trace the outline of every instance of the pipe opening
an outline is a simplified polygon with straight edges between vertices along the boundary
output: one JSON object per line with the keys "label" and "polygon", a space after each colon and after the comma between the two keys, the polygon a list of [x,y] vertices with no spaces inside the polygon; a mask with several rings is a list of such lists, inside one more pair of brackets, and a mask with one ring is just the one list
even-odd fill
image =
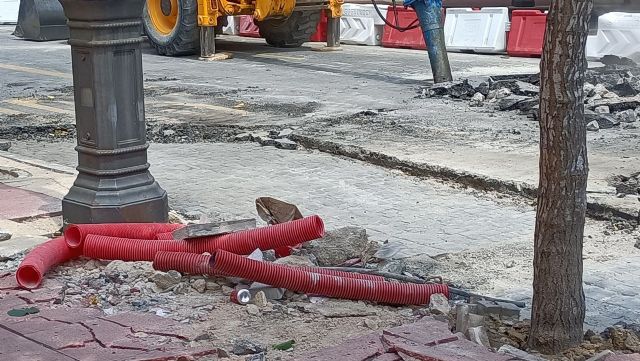
{"label": "pipe opening", "polygon": [[16,273],[16,279],[19,285],[23,287],[28,289],[32,289],[36,288],[40,285],[42,278],[41,272],[37,270],[35,266],[31,265],[25,265],[20,267],[19,267]]}
{"label": "pipe opening", "polygon": [[70,248],[79,248],[82,242],[82,232],[81,232],[79,227],[75,225],[70,225],[64,232],[65,241]]}

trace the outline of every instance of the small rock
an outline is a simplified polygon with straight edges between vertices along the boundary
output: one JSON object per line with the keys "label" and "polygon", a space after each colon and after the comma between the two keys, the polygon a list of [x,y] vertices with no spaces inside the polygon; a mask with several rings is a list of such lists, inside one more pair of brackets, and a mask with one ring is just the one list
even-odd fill
{"label": "small rock", "polygon": [[512,260],[508,262],[505,264],[506,269],[507,268],[511,268],[515,267],[516,263],[514,260]]}
{"label": "small rock", "polygon": [[485,96],[482,93],[478,92],[470,99],[469,105],[472,107],[478,107],[482,106],[485,100]]}
{"label": "small rock", "polygon": [[295,150],[298,148],[298,144],[295,142],[288,139],[279,139],[275,140],[275,146],[280,149],[291,150]]}
{"label": "small rock", "polygon": [[594,91],[596,86],[590,83],[586,82],[585,83],[583,87],[584,93],[586,97],[590,97],[594,95],[595,93]]}
{"label": "small rock", "polygon": [[277,258],[274,250],[267,250],[262,252],[263,254],[263,260],[268,262],[272,262],[276,261]]}
{"label": "small rock", "polygon": [[504,111],[514,110],[518,108],[519,103],[530,100],[531,98],[526,96],[514,95],[509,95],[509,96],[501,98],[497,101],[497,106],[499,110]]}
{"label": "small rock", "polygon": [[282,130],[277,134],[277,138],[280,139],[284,138],[288,138],[293,134],[293,130],[289,128],[287,128]]}
{"label": "small rock", "polygon": [[615,94],[620,97],[630,97],[634,96],[638,93],[637,92],[634,88],[629,82],[625,80],[621,83],[617,84],[611,88],[611,91]]}
{"label": "small rock", "polygon": [[637,116],[635,110],[631,109],[630,109],[623,111],[616,114],[617,119],[621,122],[624,123],[632,123],[637,121]]}
{"label": "small rock", "polygon": [[587,124],[586,129],[589,131],[599,131],[600,128],[598,122],[594,120]]}
{"label": "small rock", "polygon": [[252,302],[255,305],[259,308],[264,308],[267,306],[268,302],[265,292],[261,291],[257,291],[253,297]]}
{"label": "small rock", "polygon": [[11,146],[11,142],[6,140],[0,140],[0,151],[7,151],[9,150]]}
{"label": "small rock", "polygon": [[247,339],[238,339],[233,342],[232,353],[236,355],[248,355],[260,353],[266,351],[265,347],[251,340]]}
{"label": "small rock", "polygon": [[245,361],[267,361],[266,353],[262,352],[257,354],[247,356],[245,359]]}
{"label": "small rock", "polygon": [[165,290],[170,288],[180,283],[181,281],[181,275],[178,271],[171,270],[167,272],[156,271],[151,277],[150,280],[154,282],[156,286],[158,286],[161,290]]}
{"label": "small rock", "polygon": [[249,141],[253,138],[252,137],[250,133],[242,133],[235,136],[234,135],[234,140],[240,142]]}
{"label": "small rock", "polygon": [[254,304],[247,304],[246,306],[246,310],[248,314],[255,316],[260,314],[260,312],[259,307]]}
{"label": "small rock", "polygon": [[163,132],[163,136],[167,137],[175,135],[176,132],[174,130],[168,129],[169,130],[164,130]]}
{"label": "small rock", "polygon": [[276,144],[276,140],[272,138],[268,137],[264,136],[266,137],[259,136],[261,137],[254,137],[254,140],[262,146],[275,146]]}
{"label": "small rock", "polygon": [[314,267],[316,266],[308,257],[299,255],[292,255],[280,258],[272,263],[283,265],[298,267]]}
{"label": "small rock", "polygon": [[211,281],[206,281],[205,283],[205,287],[207,291],[217,291],[221,289],[223,287],[218,284],[218,283]]}
{"label": "small rock", "polygon": [[363,325],[368,328],[372,330],[377,330],[379,327],[379,322],[376,320],[371,319],[369,318],[365,318],[363,321]]}
{"label": "small rock", "polygon": [[512,95],[512,91],[510,89],[506,88],[499,88],[501,89],[497,89],[495,93],[494,98],[498,99],[502,99],[508,97]]}
{"label": "small rock", "polygon": [[596,113],[605,114],[609,114],[610,112],[610,108],[607,106],[599,106],[594,109],[594,110]]}
{"label": "small rock", "polygon": [[467,334],[469,338],[469,340],[479,345],[487,347],[491,347],[489,340],[488,335],[484,326],[479,326],[475,327],[472,327],[467,330]]}
{"label": "small rock", "polygon": [[177,284],[171,289],[175,294],[185,294],[189,292],[191,288],[188,283],[184,283],[181,282]]}
{"label": "small rock", "polygon": [[328,231],[322,239],[309,242],[303,246],[315,255],[320,266],[338,266],[351,259],[359,258],[365,261],[371,258],[379,248],[378,243],[374,241],[369,241],[365,228],[353,227],[344,227],[332,231]]}
{"label": "small rock", "polygon": [[6,241],[12,238],[12,234],[6,231],[2,230],[0,230],[0,241]]}
{"label": "small rock", "polygon": [[445,315],[449,314],[451,309],[448,298],[442,294],[433,294],[430,299],[429,306],[431,313],[436,314],[441,314]]}
{"label": "small rock", "polygon": [[206,289],[206,281],[203,279],[198,279],[194,281],[191,285],[194,289],[200,293],[204,293]]}

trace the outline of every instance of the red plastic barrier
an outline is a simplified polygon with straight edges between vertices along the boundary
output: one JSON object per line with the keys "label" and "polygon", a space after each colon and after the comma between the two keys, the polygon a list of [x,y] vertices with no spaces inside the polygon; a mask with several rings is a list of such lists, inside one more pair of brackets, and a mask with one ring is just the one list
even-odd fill
{"label": "red plastic barrier", "polygon": [[326,42],[327,40],[327,33],[328,19],[324,11],[322,11],[321,17],[316,29],[316,32],[311,36],[310,41],[313,42]]}
{"label": "red plastic barrier", "polygon": [[[385,25],[383,30],[382,45],[384,47],[397,48],[405,48],[427,50],[422,31],[420,27],[403,32],[397,30]],[[386,17],[387,22],[402,27],[407,27],[413,23],[418,24],[416,14],[413,9],[406,9],[401,7],[397,7],[398,19],[398,24],[396,24],[393,7],[389,6]]]}
{"label": "red plastic barrier", "polygon": [[[192,274],[200,274],[219,275],[219,272],[216,273],[210,265],[210,255],[175,252],[166,252],[162,251],[156,253],[153,262],[154,269],[162,271],[176,270],[177,271]],[[373,275],[355,273],[331,270],[315,267],[298,267],[284,266],[288,268],[293,268],[309,272],[328,275],[381,282],[385,281],[384,277]]]}
{"label": "red plastic barrier", "polygon": [[90,235],[86,237],[84,244],[84,255],[88,257],[111,260],[136,261],[152,261],[156,253],[160,251],[185,252],[201,254],[207,252],[212,252],[219,249],[243,255],[249,254],[256,249],[266,250],[294,246],[300,243],[320,238],[324,235],[324,225],[320,216],[311,216],[305,218],[271,226],[242,231],[213,237],[203,237],[199,239],[187,241],[169,240],[136,240],[124,238]]}
{"label": "red plastic barrier", "polygon": [[28,253],[17,269],[16,276],[16,280],[21,287],[28,289],[33,289],[38,287],[41,283],[43,277],[50,268],[58,264],[66,262],[81,255],[79,249],[70,249],[65,241],[64,237],[59,237],[48,241],[36,247]]}
{"label": "red plastic barrier", "polygon": [[70,248],[82,248],[82,244],[86,236],[90,234],[108,236],[139,239],[155,239],[158,233],[170,232],[184,226],[183,224],[160,223],[112,223],[110,224],[73,224],[68,226],[64,232],[64,237],[67,243]]}
{"label": "red plastic barrier", "polygon": [[241,15],[239,23],[239,36],[260,38],[259,30],[257,26],[255,25],[254,21],[253,16],[247,15]]}
{"label": "red plastic barrier", "polygon": [[448,297],[449,290],[447,285],[439,284],[406,284],[355,279],[319,274],[266,262],[256,261],[224,251],[216,251],[213,255],[213,267],[214,271],[270,285],[275,287],[288,289],[292,291],[338,298],[358,300],[366,300],[394,304],[414,304],[419,305],[428,304],[432,294],[441,293]]}
{"label": "red plastic barrier", "polygon": [[547,14],[538,10],[515,10],[512,12],[511,29],[508,36],[507,50],[508,56],[521,57],[534,57],[541,56],[544,42]]}

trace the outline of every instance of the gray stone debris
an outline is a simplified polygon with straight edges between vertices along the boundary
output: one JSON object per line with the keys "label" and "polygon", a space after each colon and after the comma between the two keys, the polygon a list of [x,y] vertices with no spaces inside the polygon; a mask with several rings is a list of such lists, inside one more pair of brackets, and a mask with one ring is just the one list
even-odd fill
{"label": "gray stone debris", "polygon": [[278,264],[297,267],[314,267],[316,266],[308,257],[300,255],[292,255],[280,258],[272,263]]}
{"label": "gray stone debris", "polygon": [[234,138],[235,141],[249,141],[253,138],[252,137],[250,133],[243,133],[236,135]]}
{"label": "gray stone debris", "polygon": [[206,287],[205,287],[207,291],[214,291],[221,290],[222,286],[215,282],[211,281],[206,281]]}
{"label": "gray stone debris", "polygon": [[505,354],[513,356],[518,359],[524,361],[546,361],[547,359],[526,352],[510,345],[504,345],[499,348],[497,352],[501,354]]}
{"label": "gray stone debris", "polygon": [[632,123],[637,121],[637,118],[636,111],[632,109],[628,109],[628,110],[623,111],[616,114],[617,119],[621,122],[626,123]]}
{"label": "gray stone debris", "polygon": [[12,238],[12,234],[7,231],[1,230],[0,228],[0,241],[6,241]]}
{"label": "gray stone debris", "polygon": [[264,308],[267,306],[268,302],[265,292],[261,291],[257,291],[254,295],[251,302],[259,308]]}
{"label": "gray stone debris", "polygon": [[256,354],[247,356],[245,359],[245,361],[267,361],[266,353],[264,352],[263,352]]}
{"label": "gray stone debris", "polygon": [[104,270],[105,275],[112,280],[118,280],[132,282],[139,279],[143,279],[146,281],[155,272],[149,262],[126,262],[118,260],[114,260],[107,265]]}
{"label": "gray stone debris", "polygon": [[337,266],[342,264],[349,259],[360,258],[366,261],[373,256],[380,246],[376,242],[369,240],[365,229],[357,227],[344,227],[332,231],[328,231],[322,239],[307,243],[304,247],[315,256],[320,266]]}
{"label": "gray stone debris", "polygon": [[[178,271],[171,270],[167,272],[157,271],[151,276],[150,280],[155,283],[158,288],[162,290],[166,290],[174,286],[178,285],[181,281],[181,275]],[[173,291],[176,292],[176,290]]]}
{"label": "gray stone debris", "polygon": [[467,331],[467,333],[469,340],[479,345],[487,347],[491,347],[488,336],[487,332],[484,326],[477,326],[475,327],[470,327]]}
{"label": "gray stone debris", "polygon": [[516,322],[519,320],[520,314],[520,308],[510,303],[490,301],[486,300],[481,300],[477,302],[477,313],[487,316],[492,316],[495,318],[502,320],[508,320]]}
{"label": "gray stone debris", "polygon": [[584,93],[586,97],[590,97],[594,95],[595,95],[594,89],[595,91],[595,85],[591,84],[592,83],[585,82],[584,86],[583,87]]}
{"label": "gray stone debris", "polygon": [[203,279],[197,279],[192,282],[191,285],[194,289],[200,293],[204,293],[206,290],[206,281]]}
{"label": "gray stone debris", "polygon": [[[490,92],[488,97],[490,98],[501,99],[506,98],[512,95],[512,93],[510,89],[506,88],[495,89],[495,93]],[[493,97],[492,95],[493,93]]]}
{"label": "gray stone debris", "polygon": [[265,347],[251,340],[244,338],[234,340],[232,349],[232,353],[236,355],[251,355],[261,353],[266,351]]}
{"label": "gray stone debris", "polygon": [[11,142],[7,140],[4,140],[0,139],[0,151],[7,151],[9,150],[11,146]]}
{"label": "gray stone debris", "polygon": [[279,139],[275,140],[275,146],[280,149],[291,150],[295,150],[298,148],[298,144],[295,142],[288,139]]}
{"label": "gray stone debris", "polygon": [[610,356],[614,354],[615,353],[609,350],[605,350],[601,352],[586,360],[587,361],[604,361]]}
{"label": "gray stone debris", "polygon": [[429,309],[432,314],[441,314],[446,315],[450,313],[451,307],[448,298],[442,294],[433,294],[430,298]]}
{"label": "gray stone debris", "polygon": [[260,310],[257,305],[253,304],[247,304],[246,306],[246,310],[249,315],[251,315],[256,316],[260,314]]}
{"label": "gray stone debris", "polygon": [[280,139],[285,138],[289,138],[292,134],[293,136],[293,130],[289,128],[287,128],[278,132],[277,138]]}
{"label": "gray stone debris", "polygon": [[465,333],[471,327],[484,326],[484,316],[479,315],[474,313],[477,309],[477,305],[473,304],[457,304],[456,307],[456,314],[455,331]]}
{"label": "gray stone debris", "polygon": [[470,99],[469,105],[472,107],[478,107],[482,106],[485,100],[485,96],[482,93],[478,92]]}
{"label": "gray stone debris", "polygon": [[276,144],[276,140],[266,135],[253,135],[252,138],[253,140],[263,146],[275,146]]}
{"label": "gray stone debris", "polygon": [[598,122],[594,120],[587,124],[586,129],[589,131],[599,131],[600,128]]}
{"label": "gray stone debris", "polygon": [[497,104],[497,108],[502,111],[514,110],[518,108],[519,103],[532,99],[530,97],[518,95],[510,95],[503,98],[498,98]]}
{"label": "gray stone debris", "polygon": [[405,271],[406,267],[406,265],[404,261],[400,260],[395,260],[391,261],[386,261],[381,263],[380,266],[380,271],[396,274],[401,274]]}
{"label": "gray stone debris", "polygon": [[595,113],[608,114],[610,113],[610,108],[607,106],[599,106],[594,109]]}
{"label": "gray stone debris", "polygon": [[277,260],[276,255],[274,250],[265,250],[267,251],[262,251],[263,256],[263,260],[269,262],[273,262]]}

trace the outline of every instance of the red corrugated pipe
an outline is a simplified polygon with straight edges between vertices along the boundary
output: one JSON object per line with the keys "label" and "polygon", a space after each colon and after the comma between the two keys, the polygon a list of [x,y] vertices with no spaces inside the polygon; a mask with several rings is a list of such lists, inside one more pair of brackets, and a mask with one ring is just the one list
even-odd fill
{"label": "red corrugated pipe", "polygon": [[[177,252],[168,252],[162,251],[157,252],[153,260],[153,266],[155,270],[165,271],[174,270],[185,273],[194,274],[220,275],[220,272],[216,273],[209,263],[211,255]],[[370,280],[380,282],[385,281],[384,277],[373,275],[355,273],[331,270],[315,267],[294,267],[282,265],[284,267],[297,269],[309,272],[336,276],[357,279]]]}
{"label": "red corrugated pipe", "polygon": [[81,248],[86,236],[90,234],[117,237],[137,239],[155,239],[158,234],[162,233],[171,232],[184,226],[183,224],[161,223],[112,223],[110,224],[72,224],[67,227],[64,232],[64,237],[67,243],[70,248]]}
{"label": "red corrugated pipe", "polygon": [[52,267],[58,264],[66,262],[80,255],[80,251],[76,249],[70,249],[65,241],[64,237],[59,237],[48,241],[36,247],[28,253],[17,269],[16,276],[16,280],[21,287],[28,289],[32,289],[36,288],[41,284],[44,274]]}
{"label": "red corrugated pipe", "polygon": [[267,262],[256,261],[224,251],[216,251],[211,257],[213,271],[270,285],[275,287],[288,289],[292,291],[338,298],[358,300],[365,300],[393,304],[412,304],[419,305],[428,304],[432,294],[441,293],[448,297],[449,291],[448,286],[443,284],[406,284],[354,279],[320,274],[287,267]]}
{"label": "red corrugated pipe", "polygon": [[124,238],[90,235],[85,238],[83,253],[87,257],[111,260],[136,261],[152,261],[156,253],[160,251],[185,252],[200,254],[207,252],[211,253],[218,249],[244,255],[249,254],[256,249],[266,250],[296,245],[300,243],[320,238],[324,235],[324,224],[319,216],[312,216],[301,219],[275,225],[232,233],[213,237],[204,237],[188,241],[174,240],[135,240]]}

